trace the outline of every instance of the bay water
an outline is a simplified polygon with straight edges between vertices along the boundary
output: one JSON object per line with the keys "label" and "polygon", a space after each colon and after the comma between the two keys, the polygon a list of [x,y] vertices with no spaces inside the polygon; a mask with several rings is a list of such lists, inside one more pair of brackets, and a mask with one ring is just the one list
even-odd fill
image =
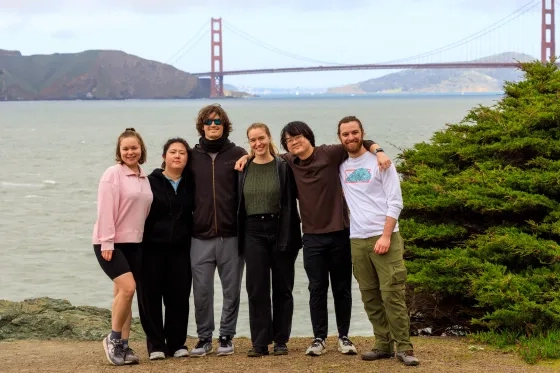
{"label": "bay water", "polygon": [[[169,137],[182,136],[192,145],[198,142],[195,122],[199,108],[216,101],[205,100],[85,101],[37,102],[0,102],[0,298],[17,301],[29,298],[47,296],[66,299],[76,305],[88,305],[110,308],[112,299],[112,284],[99,267],[93,252],[91,240],[93,226],[96,216],[96,198],[98,181],[105,169],[113,164],[117,136],[127,127],[134,127],[143,137],[148,147],[148,161],[144,168],[149,172],[160,165],[163,144]],[[291,120],[306,121],[314,130],[317,144],[336,143],[337,120],[348,115],[357,115],[364,124],[367,138],[378,142],[393,159],[404,149],[418,142],[429,141],[433,133],[444,128],[446,123],[459,122],[470,109],[480,104],[492,105],[500,99],[498,95],[428,96],[394,96],[332,97],[323,96],[232,99],[219,101],[229,114],[234,127],[229,139],[239,145],[249,149],[245,133],[247,127],[254,122],[263,122],[270,126],[275,142],[279,144],[280,129]],[[309,314],[307,281],[301,252],[296,262],[295,301],[293,336],[312,336]],[[372,335],[372,328],[363,309],[357,284],[354,278],[351,335]],[[238,336],[249,336],[247,296],[243,282],[238,328]],[[221,312],[221,286],[216,272],[215,289],[215,314],[217,331]],[[329,291],[329,334],[336,334],[336,328],[333,299]],[[192,296],[188,335],[196,335]],[[136,300],[132,311],[137,315]]]}

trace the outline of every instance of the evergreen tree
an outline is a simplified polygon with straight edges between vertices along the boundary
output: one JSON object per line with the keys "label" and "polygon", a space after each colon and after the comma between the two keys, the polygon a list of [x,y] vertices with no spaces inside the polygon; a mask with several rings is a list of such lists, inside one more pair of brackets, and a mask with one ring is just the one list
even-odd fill
{"label": "evergreen tree", "polygon": [[497,331],[506,330],[530,334],[560,327],[560,153],[560,72],[553,62],[546,64],[536,62],[520,64],[525,76],[521,82],[505,82],[503,98],[493,107],[480,106],[471,110],[461,123],[446,126],[445,130],[435,133],[430,142],[420,143],[400,155],[399,172],[403,175],[402,189],[405,207],[400,221],[401,231],[406,241],[406,255],[409,272],[408,291],[411,312],[422,317],[424,326],[446,327],[460,325]]}

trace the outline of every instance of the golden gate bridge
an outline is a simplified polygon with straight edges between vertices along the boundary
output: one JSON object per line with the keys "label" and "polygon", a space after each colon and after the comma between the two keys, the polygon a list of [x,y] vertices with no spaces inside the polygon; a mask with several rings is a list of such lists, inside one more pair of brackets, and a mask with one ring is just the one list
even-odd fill
{"label": "golden gate bridge", "polygon": [[[210,97],[215,98],[224,97],[224,76],[283,73],[326,71],[359,70],[426,69],[485,68],[517,68],[520,64],[516,61],[494,61],[482,58],[474,61],[436,62],[424,62],[432,56],[460,47],[466,47],[469,51],[469,44],[484,37],[532,12],[540,8],[540,55],[540,60],[545,63],[556,57],[555,46],[555,0],[532,0],[506,17],[478,32],[456,42],[428,52],[401,59],[379,63],[347,64],[317,60],[296,55],[276,48],[258,40],[220,18],[211,18],[211,27],[198,37],[195,44],[210,32],[211,62],[211,70],[206,72],[190,73],[197,77],[210,77]],[[222,35],[223,25],[228,30],[268,50],[293,58],[317,64],[312,66],[267,68],[232,70],[224,70],[223,41]],[[184,46],[175,56],[185,48]]]}

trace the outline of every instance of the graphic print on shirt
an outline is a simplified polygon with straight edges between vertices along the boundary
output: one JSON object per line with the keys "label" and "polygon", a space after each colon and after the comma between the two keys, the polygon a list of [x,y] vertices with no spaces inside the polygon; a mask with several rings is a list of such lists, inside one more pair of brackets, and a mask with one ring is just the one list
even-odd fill
{"label": "graphic print on shirt", "polygon": [[345,172],[345,182],[348,183],[369,183],[372,177],[371,169],[367,168],[358,168],[356,169],[346,169]]}

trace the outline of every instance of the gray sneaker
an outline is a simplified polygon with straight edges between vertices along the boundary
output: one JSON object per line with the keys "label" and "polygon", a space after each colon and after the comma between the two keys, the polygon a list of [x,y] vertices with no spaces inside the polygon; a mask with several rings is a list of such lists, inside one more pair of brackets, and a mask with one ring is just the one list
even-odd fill
{"label": "gray sneaker", "polygon": [[133,349],[129,347],[125,347],[127,348],[124,348],[124,360],[125,364],[129,365],[134,364],[138,364],[140,360]]}
{"label": "gray sneaker", "polygon": [[419,360],[415,357],[413,351],[411,350],[407,350],[409,351],[397,352],[396,354],[397,359],[400,361],[405,365],[408,366],[416,366],[420,364]]}
{"label": "gray sneaker", "polygon": [[107,359],[110,363],[114,365],[121,366],[125,364],[124,357],[125,359],[125,351],[120,339],[118,340],[111,340],[109,335],[103,339],[103,346]]}
{"label": "gray sneaker", "polygon": [[217,350],[217,356],[225,356],[230,355],[234,353],[234,347],[231,336],[220,336],[219,339],[219,346]]}
{"label": "gray sneaker", "polygon": [[212,342],[211,340],[199,340],[197,344],[195,346],[191,351],[189,355],[191,356],[189,357],[202,357],[207,355],[213,353],[213,349]]}
{"label": "gray sneaker", "polygon": [[382,359],[389,359],[394,357],[394,353],[390,353],[388,352],[375,349],[373,349],[373,350],[365,352],[361,355],[362,360],[370,361]]}

